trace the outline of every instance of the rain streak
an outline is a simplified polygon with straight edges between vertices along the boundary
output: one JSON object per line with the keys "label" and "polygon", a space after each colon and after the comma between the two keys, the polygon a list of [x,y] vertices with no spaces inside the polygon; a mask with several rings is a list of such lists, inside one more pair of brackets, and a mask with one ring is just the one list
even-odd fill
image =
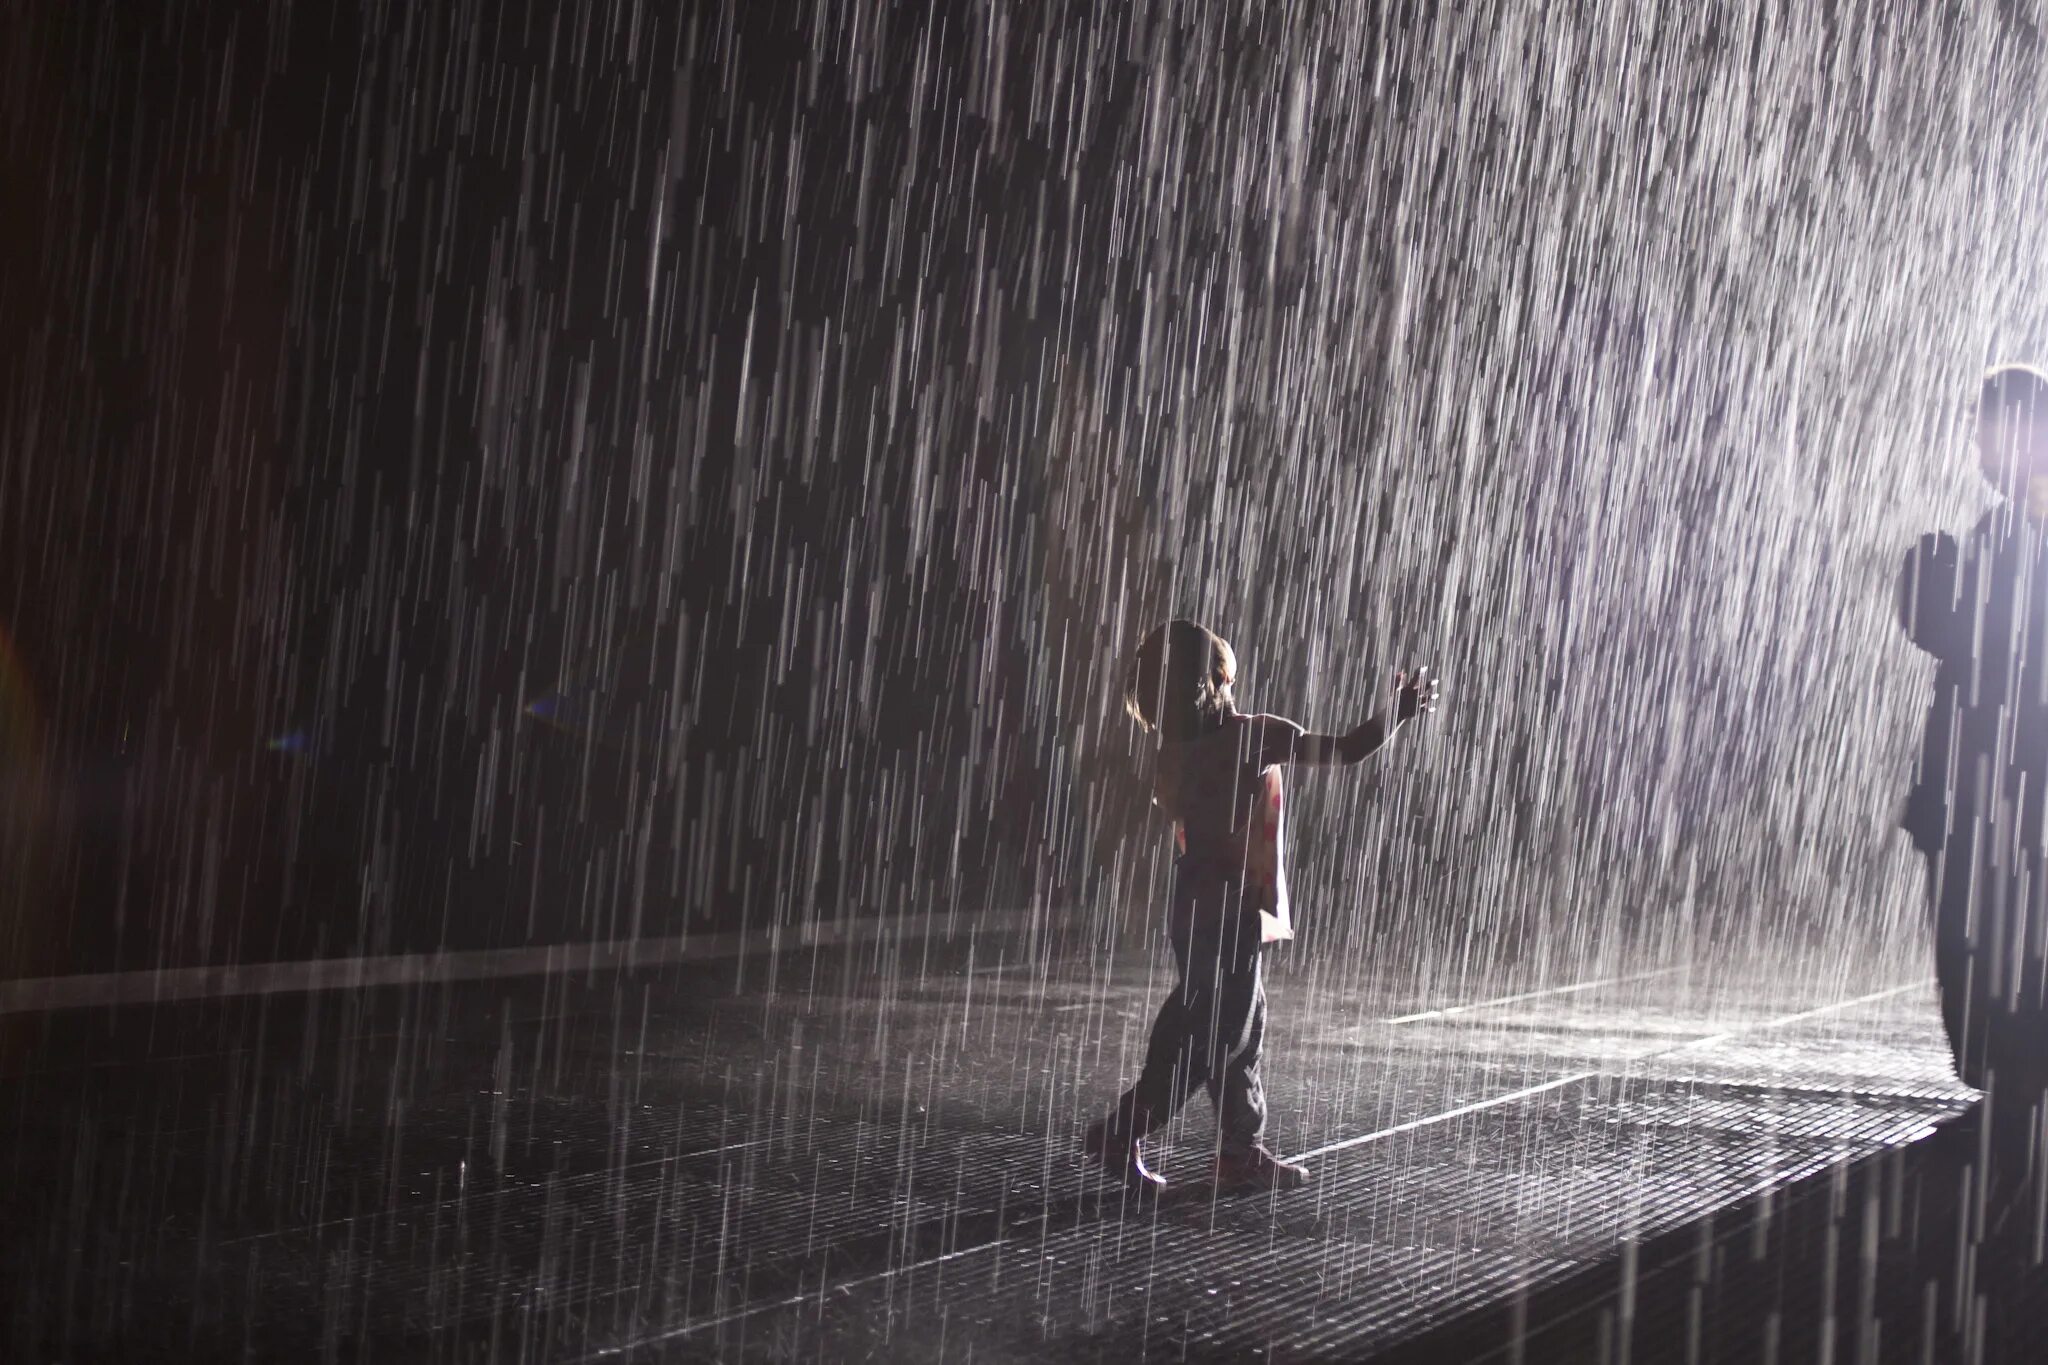
{"label": "rain streak", "polygon": [[[2005,1234],[1829,1212],[1827,1181],[1905,1207],[1929,1132],[1987,1119],[1944,1044],[1926,871],[1900,824],[1939,670],[1901,627],[1901,560],[1930,531],[1962,537],[1998,499],[1979,471],[1980,389],[1991,366],[2048,361],[2048,89],[2039,6],[1800,0],[1753,6],[1379,0],[453,0],[154,5],[18,0],[0,64],[0,1356],[36,1360],[1463,1359],[1542,1346],[1536,1310],[1619,1256],[1629,1291],[1662,1242],[1769,1191],[1878,1263]],[[1141,640],[1184,617],[1233,647],[1235,706],[1338,736],[1401,705],[1396,671],[1427,665],[1443,693],[1360,767],[1286,766],[1285,884],[1294,940],[1263,949],[1264,1148],[1307,1166],[1309,1189],[1219,1194],[1227,1081],[1145,1142],[1167,1193],[1140,1199],[1082,1151],[1174,995],[1188,864],[1155,777],[1163,745],[1124,706]],[[1784,1358],[1891,1359],[1923,1281],[1842,1278],[1790,1230]],[[1932,1360],[1995,1359],[2001,1281],[1925,1318]],[[1729,1279],[1722,1326],[1691,1359],[1750,1359],[1751,1289]],[[1797,1324],[1842,1293],[1822,1348]]]}

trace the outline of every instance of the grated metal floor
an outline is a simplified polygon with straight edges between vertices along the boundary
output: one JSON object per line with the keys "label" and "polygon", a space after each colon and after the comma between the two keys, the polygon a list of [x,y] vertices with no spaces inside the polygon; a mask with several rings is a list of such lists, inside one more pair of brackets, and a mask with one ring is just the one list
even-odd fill
{"label": "grated metal floor", "polygon": [[877,977],[862,954],[778,963],[773,993],[760,964],[51,1015],[18,1022],[0,1094],[0,1259],[11,1359],[720,1360],[1354,1359],[1575,1277],[1716,1209],[1923,1136],[1969,1101],[1948,1073],[1928,990],[1914,985],[1831,995],[1742,972],[1629,974],[1601,983],[1479,983],[1453,999],[1409,999],[1397,979],[1334,986],[1278,973],[1268,1057],[1273,1146],[1311,1156],[1315,1185],[1298,1194],[1217,1199],[1199,1178],[1212,1129],[1201,1104],[1158,1145],[1170,1195],[1140,1208],[1084,1170],[1073,1152],[1079,1129],[1128,1076],[1142,1045],[1158,969],[1145,959],[1002,970],[941,950],[926,971]]}

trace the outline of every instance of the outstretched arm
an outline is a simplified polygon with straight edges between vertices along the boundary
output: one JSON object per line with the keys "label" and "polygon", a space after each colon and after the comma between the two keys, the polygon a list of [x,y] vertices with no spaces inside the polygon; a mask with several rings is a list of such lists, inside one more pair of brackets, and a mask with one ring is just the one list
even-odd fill
{"label": "outstretched arm", "polygon": [[1424,669],[1396,675],[1396,694],[1390,715],[1377,715],[1343,735],[1310,733],[1292,722],[1276,717],[1260,717],[1255,723],[1261,726],[1260,748],[1261,764],[1290,763],[1323,766],[1358,764],[1382,748],[1401,724],[1434,708],[1440,684]]}
{"label": "outstretched arm", "polygon": [[1292,761],[1300,764],[1319,766],[1349,765],[1361,762],[1383,747],[1399,727],[1401,720],[1375,716],[1343,735],[1305,733],[1299,739]]}

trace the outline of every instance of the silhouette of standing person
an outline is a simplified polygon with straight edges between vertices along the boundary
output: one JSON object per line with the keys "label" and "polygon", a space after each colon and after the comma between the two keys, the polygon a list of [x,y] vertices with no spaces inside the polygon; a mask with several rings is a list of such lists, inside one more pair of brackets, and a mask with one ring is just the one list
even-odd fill
{"label": "silhouette of standing person", "polygon": [[2048,777],[2048,376],[2029,366],[2004,366],[1984,381],[1977,430],[1979,468],[2000,498],[1962,541],[1942,531],[1924,535],[1905,557],[1898,593],[1899,620],[1914,643],[1938,660],[1917,772],[1900,821],[1924,856],[1942,1015],[1960,1078],[1988,1093],[1988,1116],[1995,1124],[2026,1123],[2048,1085],[2048,1000],[2044,1000],[2044,925],[2048,925],[2048,816],[2042,788]]}

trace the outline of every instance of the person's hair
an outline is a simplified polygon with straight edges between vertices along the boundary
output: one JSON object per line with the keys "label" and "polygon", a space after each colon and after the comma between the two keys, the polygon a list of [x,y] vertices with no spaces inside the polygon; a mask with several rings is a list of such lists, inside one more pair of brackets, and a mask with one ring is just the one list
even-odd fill
{"label": "person's hair", "polygon": [[1996,367],[1986,373],[1980,395],[1977,423],[1977,442],[1980,454],[1980,470],[2004,495],[2013,495],[2019,465],[2030,463],[2041,453],[2026,448],[2036,445],[2036,435],[2048,421],[2048,374],[2027,364],[2009,364]]}
{"label": "person's hair", "polygon": [[1178,618],[1152,630],[1140,644],[1127,677],[1123,696],[1128,713],[1145,729],[1157,731],[1169,739],[1185,739],[1212,728],[1235,708],[1232,693],[1237,664],[1233,649],[1219,635],[1192,621]]}
{"label": "person's hair", "polygon": [[2016,408],[2029,417],[2048,417],[2048,374],[2033,366],[2022,364],[2007,364],[1992,369],[1985,376],[1979,405],[1983,412],[2004,414]]}

